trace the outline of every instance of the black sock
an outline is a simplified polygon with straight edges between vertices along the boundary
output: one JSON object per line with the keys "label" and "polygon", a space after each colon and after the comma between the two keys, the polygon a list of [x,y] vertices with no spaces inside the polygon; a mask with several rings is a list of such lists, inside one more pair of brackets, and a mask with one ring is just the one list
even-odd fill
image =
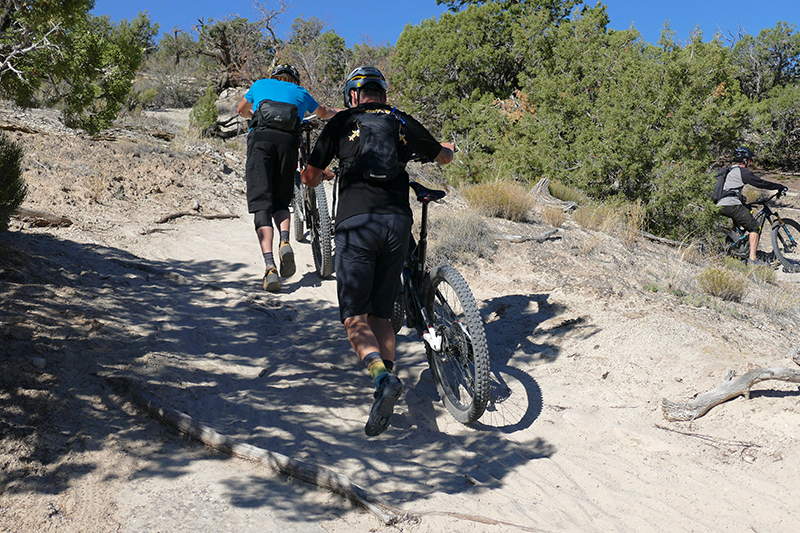
{"label": "black sock", "polygon": [[289,234],[290,234],[288,230],[281,230],[280,233],[280,238],[281,242],[288,242],[289,240]]}
{"label": "black sock", "polygon": [[265,252],[267,253],[263,253],[263,255],[266,267],[268,269],[275,266],[273,252]]}
{"label": "black sock", "polygon": [[393,370],[394,365],[393,361],[383,359],[383,362],[385,367],[388,372],[392,372]]}

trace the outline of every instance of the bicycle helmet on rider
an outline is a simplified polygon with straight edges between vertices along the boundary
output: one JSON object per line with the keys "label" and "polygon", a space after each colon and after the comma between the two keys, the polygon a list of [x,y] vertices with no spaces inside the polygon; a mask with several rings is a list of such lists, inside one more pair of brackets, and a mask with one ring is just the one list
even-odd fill
{"label": "bicycle helmet on rider", "polygon": [[745,147],[739,147],[734,150],[734,162],[743,162],[746,160],[752,160],[754,157],[754,153],[749,149]]}
{"label": "bicycle helmet on rider", "polygon": [[283,64],[275,67],[272,72],[271,75],[272,78],[282,74],[287,75],[295,79],[299,84],[300,80],[300,76],[297,69],[291,65],[287,64]]}
{"label": "bicycle helmet on rider", "polygon": [[367,66],[362,66],[353,70],[348,77],[344,87],[344,103],[347,108],[353,107],[350,100],[350,90],[360,90],[371,86],[376,89],[386,92],[388,87],[385,78],[378,68]]}

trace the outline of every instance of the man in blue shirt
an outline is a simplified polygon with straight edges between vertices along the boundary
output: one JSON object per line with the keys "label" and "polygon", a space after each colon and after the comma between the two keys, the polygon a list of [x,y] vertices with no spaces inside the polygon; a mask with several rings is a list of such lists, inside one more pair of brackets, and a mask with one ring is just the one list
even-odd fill
{"label": "man in blue shirt", "polygon": [[273,219],[280,232],[280,277],[291,277],[296,271],[293,251],[289,243],[290,213],[289,208],[292,198],[300,142],[299,123],[306,113],[314,113],[324,120],[334,116],[337,110],[319,104],[300,84],[299,72],[290,65],[284,64],[275,68],[269,79],[261,79],[254,82],[237,106],[239,116],[252,120],[247,140],[246,178],[248,211],[254,215],[254,223],[266,267],[263,283],[264,290],[276,292],[280,289],[279,273],[273,255]]}

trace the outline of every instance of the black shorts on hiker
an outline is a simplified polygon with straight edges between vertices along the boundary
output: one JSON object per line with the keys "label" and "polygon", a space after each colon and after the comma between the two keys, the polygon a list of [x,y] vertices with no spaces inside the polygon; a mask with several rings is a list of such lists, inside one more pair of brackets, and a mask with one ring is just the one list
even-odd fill
{"label": "black shorts on hiker", "polygon": [[248,135],[247,144],[246,179],[247,189],[246,195],[249,213],[265,210],[273,214],[279,211],[288,210],[292,200],[294,185],[294,175],[297,169],[297,162],[299,143],[299,136],[292,133],[269,129],[252,130]]}
{"label": "black shorts on hiker", "polygon": [[337,225],[335,235],[336,273],[340,315],[342,322],[349,317],[367,314],[386,319],[391,319],[395,296],[399,287],[400,277],[409,245],[412,221],[409,216],[397,214],[368,214],[353,215]]}
{"label": "black shorts on hiker", "polygon": [[748,232],[759,232],[759,224],[753,216],[751,212],[746,206],[740,204],[738,205],[721,207],[720,213],[725,216],[731,218],[736,225],[744,229]]}

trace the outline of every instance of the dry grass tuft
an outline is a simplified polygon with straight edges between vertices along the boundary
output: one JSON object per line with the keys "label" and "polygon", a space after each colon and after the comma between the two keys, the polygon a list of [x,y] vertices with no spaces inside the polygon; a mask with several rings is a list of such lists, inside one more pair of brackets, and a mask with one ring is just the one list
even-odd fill
{"label": "dry grass tuft", "polygon": [[567,215],[562,208],[556,206],[548,205],[543,207],[542,214],[544,221],[551,226],[557,228],[564,224],[567,218]]}
{"label": "dry grass tuft", "polygon": [[533,205],[533,201],[526,188],[516,182],[508,180],[501,180],[490,183],[482,183],[468,187],[462,193],[472,207],[485,216],[502,218],[516,222],[526,220],[529,212]]}
{"label": "dry grass tuft", "polygon": [[747,282],[742,276],[726,268],[711,266],[701,273],[698,278],[698,282],[703,292],[712,296],[720,298],[726,301],[733,301],[740,302],[746,293],[747,287]]}
{"label": "dry grass tuft", "polygon": [[429,214],[429,250],[428,265],[433,266],[441,264],[467,263],[478,257],[490,257],[494,251],[495,244],[494,237],[490,228],[481,216],[471,211],[458,211],[439,216],[433,213]]}

